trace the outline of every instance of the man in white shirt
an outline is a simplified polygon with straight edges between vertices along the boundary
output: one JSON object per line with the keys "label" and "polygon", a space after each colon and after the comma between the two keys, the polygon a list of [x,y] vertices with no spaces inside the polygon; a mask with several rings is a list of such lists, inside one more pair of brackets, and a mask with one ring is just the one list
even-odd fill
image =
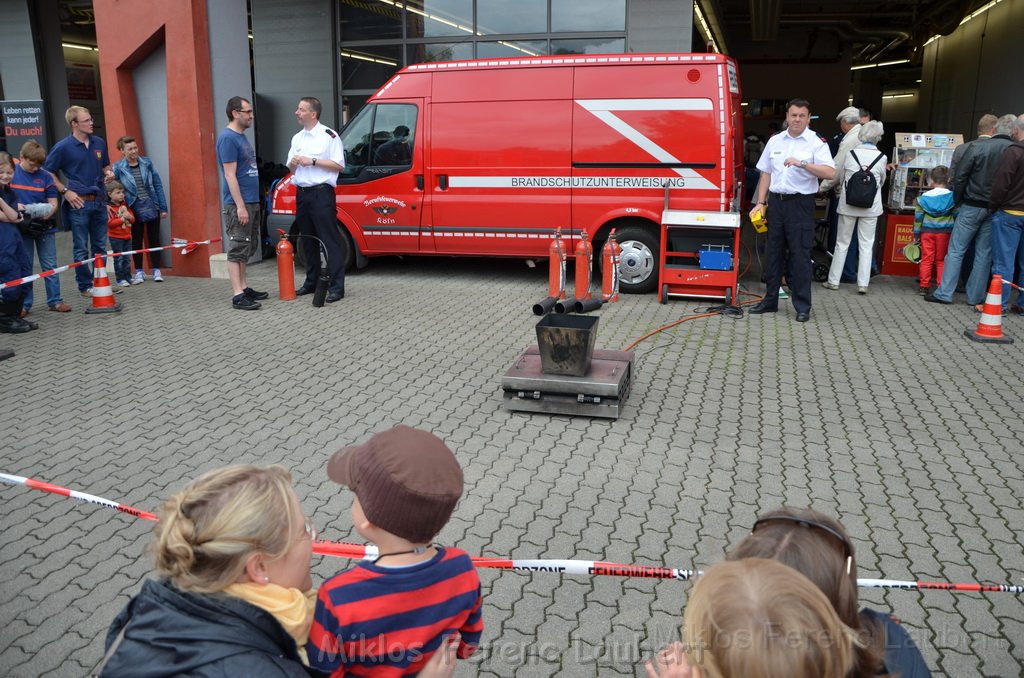
{"label": "man in white shirt", "polygon": [[788,253],[787,266],[792,301],[798,323],[810,320],[812,269],[811,249],[813,242],[815,199],[819,179],[834,179],[835,165],[826,143],[808,127],[810,116],[809,101],[795,98],[787,106],[787,130],[770,138],[756,166],[761,173],[756,192],[756,203],[751,211],[751,219],[757,213],[765,210],[769,225],[765,268],[766,296],[748,311],[752,314],[773,313],[777,311],[783,259]]}
{"label": "man in white shirt", "polygon": [[[330,280],[326,301],[331,304],[345,297],[345,244],[337,223],[335,201],[335,187],[338,176],[345,166],[343,145],[337,133],[319,122],[322,109],[321,101],[314,97],[302,97],[294,114],[303,129],[294,135],[288,155],[288,167],[293,173],[292,183],[297,187],[296,218],[301,235],[318,237],[325,249]],[[297,296],[315,292],[321,269],[319,243],[313,237],[301,238],[306,260],[306,277],[302,286],[296,291]]]}

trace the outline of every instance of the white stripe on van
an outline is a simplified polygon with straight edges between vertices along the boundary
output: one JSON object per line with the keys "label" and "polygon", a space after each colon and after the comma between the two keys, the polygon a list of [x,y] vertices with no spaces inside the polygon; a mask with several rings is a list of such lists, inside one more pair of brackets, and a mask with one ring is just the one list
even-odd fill
{"label": "white stripe on van", "polygon": [[[682,161],[614,114],[614,111],[671,110],[713,110],[711,100],[704,98],[687,98],[683,99],[619,99],[597,100],[576,100],[582,107],[623,136],[659,161],[666,163],[681,163]],[[718,190],[719,186],[708,180],[691,168],[671,168],[680,176],[686,180],[686,189]]]}
{"label": "white stripe on van", "polygon": [[616,176],[567,176],[549,175],[547,176],[450,176],[449,185],[454,188],[497,188],[520,189],[603,189],[638,190],[663,189],[667,181],[673,189],[717,189],[717,187],[700,176],[692,177]]}

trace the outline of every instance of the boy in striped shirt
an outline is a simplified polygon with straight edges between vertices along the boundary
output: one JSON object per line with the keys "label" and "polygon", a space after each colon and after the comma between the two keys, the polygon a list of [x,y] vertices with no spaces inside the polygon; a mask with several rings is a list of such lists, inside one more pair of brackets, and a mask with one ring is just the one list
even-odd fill
{"label": "boy in striped shirt", "polygon": [[320,589],[307,649],[311,667],[339,676],[350,675],[396,676],[415,675],[450,634],[462,635],[456,656],[465,660],[477,649],[483,629],[480,582],[471,560],[464,551],[431,543],[448,521],[463,491],[463,473],[452,451],[433,434],[401,425],[373,436],[365,444],[344,448],[333,455],[327,466],[328,477],[353,491],[352,517],[355,528],[362,537],[377,546],[380,554],[374,561],[367,560],[330,578]]}

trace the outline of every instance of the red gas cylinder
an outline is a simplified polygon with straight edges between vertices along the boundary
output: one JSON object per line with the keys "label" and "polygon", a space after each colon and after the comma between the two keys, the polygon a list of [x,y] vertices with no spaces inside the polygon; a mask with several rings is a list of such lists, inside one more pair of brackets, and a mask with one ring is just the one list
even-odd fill
{"label": "red gas cylinder", "polygon": [[583,230],[575,249],[575,283],[574,294],[576,298],[581,301],[589,298],[590,294],[592,259],[593,250],[586,231]]}
{"label": "red gas cylinder", "polygon": [[281,236],[276,248],[276,254],[278,267],[279,287],[279,298],[286,301],[296,299],[294,263],[294,249],[284,230],[278,230]]}
{"label": "red gas cylinder", "polygon": [[602,249],[602,297],[611,303],[618,300],[619,277],[618,277],[621,251],[621,247],[617,243],[615,230],[613,227]]}
{"label": "red gas cylinder", "polygon": [[549,247],[549,297],[553,297],[557,299],[564,299],[566,295],[565,292],[565,267],[566,255],[561,235],[561,228],[556,228],[555,234]]}

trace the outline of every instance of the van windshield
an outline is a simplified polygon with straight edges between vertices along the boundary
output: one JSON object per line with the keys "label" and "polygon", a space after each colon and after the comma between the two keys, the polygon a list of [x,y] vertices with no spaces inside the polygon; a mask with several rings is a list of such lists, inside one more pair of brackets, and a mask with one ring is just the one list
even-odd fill
{"label": "van windshield", "polygon": [[341,136],[345,152],[346,165],[339,179],[356,179],[367,166],[375,166],[399,169],[412,166],[417,114],[417,107],[412,104],[373,104],[364,107],[343,131]]}

